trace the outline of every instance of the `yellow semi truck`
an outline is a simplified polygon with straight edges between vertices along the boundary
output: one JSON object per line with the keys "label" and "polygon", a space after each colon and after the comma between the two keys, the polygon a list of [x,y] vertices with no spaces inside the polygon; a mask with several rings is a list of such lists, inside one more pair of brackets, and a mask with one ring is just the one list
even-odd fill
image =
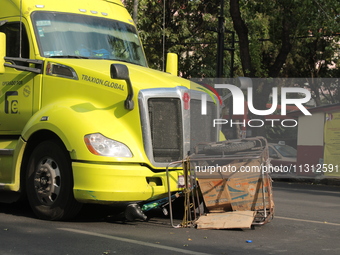
{"label": "yellow semi truck", "polygon": [[[134,23],[127,11],[119,0],[1,0],[0,17],[0,198],[4,201],[11,202],[25,195],[37,217],[49,220],[60,220],[75,217],[83,203],[98,203],[110,205],[150,201],[166,195],[168,190],[166,170],[169,163],[186,157],[192,146],[193,134],[205,141],[215,141],[218,137],[218,131],[203,123],[201,118],[213,118],[218,115],[218,105],[208,99],[208,115],[201,116],[201,90],[194,89],[192,83],[176,76],[175,64],[170,65],[173,74],[149,69]],[[181,164],[169,170],[170,191],[179,190],[178,182],[182,176]]]}

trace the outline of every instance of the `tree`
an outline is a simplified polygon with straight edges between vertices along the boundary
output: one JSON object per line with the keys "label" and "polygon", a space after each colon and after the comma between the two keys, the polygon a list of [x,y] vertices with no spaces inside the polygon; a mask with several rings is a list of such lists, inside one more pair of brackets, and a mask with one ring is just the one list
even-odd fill
{"label": "tree", "polygon": [[[317,104],[340,102],[339,89],[339,81],[318,83],[315,78],[321,77],[339,77],[339,70],[331,67],[339,64],[339,33],[340,5],[339,0],[229,0],[225,6],[225,12],[231,15],[226,17],[225,30],[235,30],[237,35],[234,76],[242,76],[268,78],[287,77],[310,77],[314,79],[307,81]],[[164,70],[164,52],[176,52],[179,56],[179,68],[184,78],[197,77],[215,77],[217,44],[217,29],[220,1],[196,0],[187,1],[181,0],[139,0],[138,21],[137,26],[145,46],[145,51],[151,68]],[[273,83],[257,83],[254,87],[254,107],[259,110],[265,110],[272,91]],[[132,10],[134,0],[126,0],[127,9]],[[229,54],[225,51],[225,67],[229,68]],[[228,47],[230,38],[226,37],[225,46]],[[230,74],[229,70],[225,70],[224,74]]]}
{"label": "tree", "polygon": [[336,78],[340,76],[340,71],[336,68],[340,63],[339,56],[333,53],[339,52],[340,47],[339,42],[340,37],[337,35],[321,37],[316,37],[312,35],[308,38],[304,38],[300,40],[297,47],[291,51],[290,55],[287,60],[286,65],[283,71],[285,76],[298,77],[307,77],[305,82],[309,84],[308,86],[312,93],[312,96],[317,106],[324,104],[330,104],[340,102],[339,94],[338,92],[340,88]]}
{"label": "tree", "polygon": [[[335,52],[331,44],[335,40],[333,34],[338,28],[340,5],[338,1],[334,0],[266,0],[259,1],[251,0],[229,0],[230,12],[234,28],[238,36],[243,75],[250,77],[269,77],[273,78],[282,77],[301,77],[300,75],[305,74],[307,78],[312,75],[321,74],[321,69],[311,71],[311,66],[322,66],[323,69],[327,69]],[[254,108],[261,110],[265,110],[268,102],[274,83],[267,83],[257,83],[254,89]],[[310,88],[317,103],[321,103],[319,90],[320,84],[311,82]],[[300,62],[295,59],[300,53],[301,59],[305,64],[299,66]],[[259,135],[263,135],[264,130],[257,129]],[[305,50],[313,54],[301,54]],[[303,69],[299,76],[295,71]],[[325,76],[325,72],[330,70],[322,70]]]}
{"label": "tree", "polygon": [[[230,13],[234,27],[239,39],[240,52],[243,74],[249,77],[302,77],[301,74],[307,75],[304,77],[316,77],[325,76],[329,66],[334,60],[335,45],[334,42],[339,39],[333,36],[334,32],[338,29],[340,5],[338,1],[326,0],[272,0],[252,1],[230,0]],[[271,90],[271,86],[261,86],[256,89],[256,98],[255,102],[257,109],[265,109]],[[295,70],[301,70],[301,62],[297,63],[291,52],[302,55],[301,61],[305,62],[303,71],[297,76]],[[288,60],[291,60],[290,65],[286,65]],[[300,54],[305,50],[308,54]],[[318,65],[320,68],[311,70]]]}
{"label": "tree", "polygon": [[[215,76],[216,42],[217,35],[211,28],[216,27],[217,21],[218,3],[206,0],[202,1],[196,0],[187,1],[181,0],[156,0],[139,0],[138,22],[137,27],[145,47],[145,51],[150,67],[155,69],[164,70],[165,52],[173,52],[178,54],[179,58],[179,67],[181,74],[184,78],[197,77],[210,77]],[[129,10],[133,10],[133,0],[124,1]]]}

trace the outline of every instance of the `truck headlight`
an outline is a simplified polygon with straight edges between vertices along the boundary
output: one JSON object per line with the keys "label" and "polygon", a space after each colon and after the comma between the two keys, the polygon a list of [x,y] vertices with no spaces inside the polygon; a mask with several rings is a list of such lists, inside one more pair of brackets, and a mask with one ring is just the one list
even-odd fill
{"label": "truck headlight", "polygon": [[89,134],[84,137],[85,142],[87,147],[93,154],[97,155],[113,157],[132,157],[132,154],[130,150],[126,145],[122,143],[108,138],[99,133],[94,133],[96,134]]}

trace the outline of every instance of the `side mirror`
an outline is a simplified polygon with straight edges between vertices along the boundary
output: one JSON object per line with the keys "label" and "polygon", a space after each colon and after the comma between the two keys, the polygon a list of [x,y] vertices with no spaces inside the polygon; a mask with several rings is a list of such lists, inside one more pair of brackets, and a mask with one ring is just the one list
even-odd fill
{"label": "side mirror", "polygon": [[126,65],[120,64],[113,64],[111,65],[110,74],[112,79],[126,80],[129,79],[129,71]]}
{"label": "side mirror", "polygon": [[5,72],[5,68],[4,63],[5,65],[5,59],[4,59],[6,55],[6,35],[4,33],[0,33],[0,74]]}
{"label": "side mirror", "polygon": [[173,53],[167,53],[166,70],[166,72],[170,73],[176,76],[178,75],[178,58],[177,54]]}
{"label": "side mirror", "polygon": [[133,92],[133,88],[130,79],[129,75],[129,71],[126,65],[120,64],[111,64],[110,71],[111,78],[114,79],[125,80],[127,84],[128,89],[128,93],[127,97],[125,101],[125,108],[129,110],[130,110],[134,109]]}

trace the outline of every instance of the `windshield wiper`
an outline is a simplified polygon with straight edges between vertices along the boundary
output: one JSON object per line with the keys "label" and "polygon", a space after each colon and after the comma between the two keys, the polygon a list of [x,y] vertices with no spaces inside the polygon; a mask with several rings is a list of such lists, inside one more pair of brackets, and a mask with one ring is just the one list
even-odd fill
{"label": "windshield wiper", "polygon": [[50,58],[69,58],[84,59],[89,59],[88,57],[73,55],[63,55],[59,56],[50,56]]}

